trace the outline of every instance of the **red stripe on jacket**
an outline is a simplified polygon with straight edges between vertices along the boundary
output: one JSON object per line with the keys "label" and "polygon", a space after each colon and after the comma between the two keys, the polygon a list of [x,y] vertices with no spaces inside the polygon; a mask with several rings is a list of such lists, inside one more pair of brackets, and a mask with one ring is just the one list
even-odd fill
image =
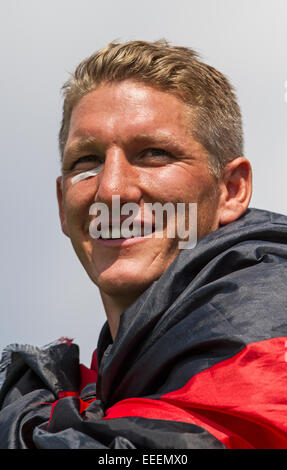
{"label": "red stripe on jacket", "polygon": [[165,394],[156,400],[140,398],[131,398],[120,401],[108,409],[104,419],[110,419],[134,416],[153,419],[183,421],[201,426],[222,442],[229,448],[287,448],[287,361],[286,337],[280,337],[249,344],[240,352],[233,357],[218,363],[192,377],[181,389]]}

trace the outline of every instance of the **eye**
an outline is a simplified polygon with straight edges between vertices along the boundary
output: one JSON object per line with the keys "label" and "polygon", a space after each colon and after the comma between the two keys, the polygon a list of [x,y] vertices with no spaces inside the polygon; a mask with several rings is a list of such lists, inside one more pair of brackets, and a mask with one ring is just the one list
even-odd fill
{"label": "eye", "polygon": [[171,156],[171,154],[165,150],[164,150],[160,148],[153,148],[146,150],[144,153],[148,156]]}
{"label": "eye", "polygon": [[153,164],[158,165],[169,163],[173,160],[174,160],[174,156],[169,152],[163,149],[159,148],[151,148],[143,151],[140,155],[140,160],[143,160],[144,162]]}
{"label": "eye", "polygon": [[83,156],[78,159],[72,163],[71,170],[76,169],[81,169],[91,166],[86,164],[92,163],[94,167],[103,163],[101,159],[96,155],[91,155],[93,154],[89,155]]}

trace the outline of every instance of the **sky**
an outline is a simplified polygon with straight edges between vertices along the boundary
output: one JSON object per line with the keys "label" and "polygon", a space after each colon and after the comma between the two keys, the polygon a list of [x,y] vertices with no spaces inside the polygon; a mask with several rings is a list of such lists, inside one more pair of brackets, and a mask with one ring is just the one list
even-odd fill
{"label": "sky", "polygon": [[253,169],[253,194],[250,206],[287,214],[286,182],[287,170],[287,0],[182,0],[147,0],[140,2],[129,0],[114,1],[78,0],[11,0],[0,3],[1,105],[0,121],[1,149],[0,193],[2,218],[1,233],[1,309],[0,350],[10,343],[32,344],[42,346],[64,336],[72,338],[80,346],[80,361],[89,366],[92,352],[96,348],[99,332],[105,321],[105,314],[97,287],[91,282],[77,258],[69,240],[61,231],[58,214],[55,179],[61,173],[57,139],[62,115],[62,102],[61,87],[80,61],[113,40],[126,41],[139,39],[151,41],[164,38],[171,44],[190,47],[196,50],[204,61],[223,72],[234,85],[242,111],[245,137],[245,155],[251,162]]}

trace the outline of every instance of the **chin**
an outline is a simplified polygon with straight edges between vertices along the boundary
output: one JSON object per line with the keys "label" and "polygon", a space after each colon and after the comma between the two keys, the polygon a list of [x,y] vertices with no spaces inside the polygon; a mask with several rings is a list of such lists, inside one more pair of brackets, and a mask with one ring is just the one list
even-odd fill
{"label": "chin", "polygon": [[108,269],[97,276],[97,280],[94,280],[95,283],[101,291],[110,296],[124,296],[139,295],[145,291],[155,280],[159,278],[161,273],[147,273],[143,277],[143,270],[139,270],[138,272],[132,272],[132,270],[127,272],[123,272],[120,270],[116,270]]}
{"label": "chin", "polygon": [[151,285],[153,281],[151,280],[148,282],[143,282],[139,280],[133,279],[114,279],[110,278],[108,279],[100,276],[96,283],[101,292],[112,297],[122,297],[139,296]]}

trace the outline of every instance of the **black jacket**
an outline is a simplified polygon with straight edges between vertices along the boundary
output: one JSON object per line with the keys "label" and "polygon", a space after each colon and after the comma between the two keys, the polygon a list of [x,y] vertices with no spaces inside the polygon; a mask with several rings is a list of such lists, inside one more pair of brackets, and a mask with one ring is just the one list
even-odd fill
{"label": "black jacket", "polygon": [[63,340],[42,349],[26,346],[13,345],[4,350],[1,369],[3,383],[0,395],[0,448],[118,448],[164,449],[209,448],[287,448],[287,402],[286,397],[287,361],[287,217],[265,211],[250,209],[240,219],[202,238],[193,250],[182,250],[170,267],[122,316],[116,338],[113,343],[106,323],[103,327],[90,370],[79,364],[78,347],[69,340]]}

